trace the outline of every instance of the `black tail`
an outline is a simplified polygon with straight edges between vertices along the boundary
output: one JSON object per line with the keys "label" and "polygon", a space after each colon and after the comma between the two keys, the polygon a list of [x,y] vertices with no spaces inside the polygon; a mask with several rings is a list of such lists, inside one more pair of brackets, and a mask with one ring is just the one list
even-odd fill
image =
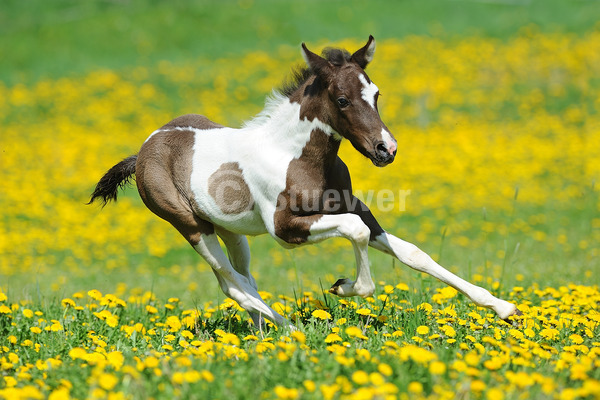
{"label": "black tail", "polygon": [[133,155],[123,160],[108,170],[104,176],[100,180],[91,196],[90,201],[86,204],[91,204],[97,198],[102,198],[103,206],[112,200],[117,201],[117,191],[130,183],[130,180],[135,173],[137,155]]}

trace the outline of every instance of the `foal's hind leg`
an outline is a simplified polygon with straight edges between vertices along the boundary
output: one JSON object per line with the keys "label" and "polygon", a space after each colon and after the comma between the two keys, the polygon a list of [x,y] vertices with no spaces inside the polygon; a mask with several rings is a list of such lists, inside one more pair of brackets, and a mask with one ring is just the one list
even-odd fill
{"label": "foal's hind leg", "polygon": [[278,325],[285,325],[292,327],[290,323],[283,317],[267,305],[262,299],[247,277],[235,270],[219,244],[216,234],[202,234],[199,240],[193,247],[209,264],[213,269],[225,294],[237,302],[243,308],[252,314],[259,315],[263,315]]}
{"label": "foal's hind leg", "polygon": [[272,309],[263,301],[258,293],[254,280],[247,277],[235,270],[220,246],[213,224],[197,216],[192,210],[189,203],[180,193],[168,175],[160,168],[148,169],[153,173],[145,173],[146,167],[143,163],[137,172],[136,170],[138,188],[143,201],[150,210],[173,225],[188,241],[193,247],[211,266],[225,294],[237,302],[242,308],[256,315],[262,315],[279,325],[290,325],[288,321]]}
{"label": "foal's hind leg", "polygon": [[[217,234],[223,241],[227,249],[229,259],[234,269],[239,273],[248,279],[251,286],[256,290],[258,290],[256,282],[249,270],[250,258],[250,251],[247,239],[245,235],[236,234],[221,228],[217,227]],[[261,314],[254,312],[249,312],[255,326],[259,327],[264,324]]]}

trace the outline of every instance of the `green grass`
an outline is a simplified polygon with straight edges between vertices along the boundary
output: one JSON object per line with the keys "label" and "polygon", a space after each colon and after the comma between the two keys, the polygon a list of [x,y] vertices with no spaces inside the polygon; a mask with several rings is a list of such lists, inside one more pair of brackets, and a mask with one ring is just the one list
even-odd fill
{"label": "green grass", "polygon": [[[89,293],[61,305],[58,300],[40,308],[35,304],[27,304],[7,315],[5,309],[0,308],[0,347],[6,355],[0,360],[3,370],[9,372],[21,365],[34,367],[14,375],[21,380],[42,381],[40,394],[67,389],[73,398],[120,396],[137,399],[198,398],[301,398],[306,399],[337,398],[342,395],[358,399],[374,395],[408,393],[418,399],[421,394],[445,399],[460,395],[477,397],[484,391],[504,387],[506,398],[517,398],[524,387],[534,399],[573,392],[585,399],[587,393],[598,394],[600,389],[592,384],[600,379],[599,370],[583,366],[587,361],[594,363],[597,348],[593,341],[599,330],[595,318],[591,303],[599,296],[583,287],[548,291],[530,290],[512,295],[527,300],[530,316],[507,324],[473,307],[460,295],[433,301],[416,291],[388,286],[385,295],[375,299],[340,302],[329,295],[303,295],[287,300],[301,334],[271,329],[260,331],[240,321],[235,306],[211,310],[212,315],[185,322],[184,310],[178,301],[163,302],[140,294],[125,302]],[[553,318],[574,318],[569,309],[591,312],[576,324],[566,324],[554,330]],[[583,371],[590,386],[585,386],[576,371]],[[0,393],[11,399],[11,392],[0,384]],[[583,351],[580,365],[573,356],[573,351]]]}
{"label": "green grass", "polygon": [[370,33],[379,39],[400,38],[410,35],[429,35],[445,40],[457,36],[478,35],[506,38],[523,28],[533,25],[545,32],[552,31],[582,33],[596,26],[600,13],[597,0],[507,0],[487,1],[469,0],[339,1],[228,0],[222,1],[186,1],[178,0],[163,2],[146,0],[81,2],[72,0],[39,1],[4,0],[0,13],[0,80],[10,84],[50,77],[78,74],[97,69],[153,64],[160,60],[177,62],[196,57],[219,58],[255,50],[274,51],[281,45],[297,45],[301,42],[332,41],[348,38],[366,39]]}

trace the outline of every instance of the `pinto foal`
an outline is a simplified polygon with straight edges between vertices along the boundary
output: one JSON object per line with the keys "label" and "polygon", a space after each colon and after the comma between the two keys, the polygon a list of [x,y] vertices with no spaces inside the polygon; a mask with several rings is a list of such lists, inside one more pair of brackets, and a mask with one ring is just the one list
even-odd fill
{"label": "pinto foal", "polygon": [[[417,247],[386,232],[365,205],[352,195],[351,180],[346,165],[337,155],[341,140],[345,139],[380,168],[394,161],[397,147],[396,141],[380,118],[377,106],[379,90],[364,71],[375,53],[375,41],[371,35],[366,45],[353,54],[337,49],[326,50],[321,58],[302,45],[302,54],[308,67],[296,72],[294,82],[271,96],[263,112],[241,129],[224,127],[200,115],[191,114],[179,117],[152,133],[142,146],[138,154],[129,157],[112,167],[99,181],[89,203],[100,197],[104,203],[116,199],[118,190],[135,174],[138,190],[143,201],[150,210],[173,225],[211,266],[224,293],[248,311],[256,325],[261,326],[263,316],[280,325],[290,326],[289,322],[265,303],[258,293],[256,282],[249,271],[250,252],[246,236],[268,233],[285,248],[318,242],[333,237],[344,237],[353,244],[357,265],[356,280],[339,279],[329,291],[339,296],[371,296],[375,288],[369,269],[368,246],[392,255],[410,267],[433,276],[462,292],[477,305],[491,308],[503,319],[518,312],[515,305],[495,297],[486,290],[464,280],[443,268]],[[227,257],[216,238],[221,238],[228,251]]]}

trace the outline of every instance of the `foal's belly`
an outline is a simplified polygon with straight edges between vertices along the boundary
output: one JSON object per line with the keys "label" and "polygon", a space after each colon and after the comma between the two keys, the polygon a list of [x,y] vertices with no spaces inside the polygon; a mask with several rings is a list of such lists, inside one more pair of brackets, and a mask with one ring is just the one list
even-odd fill
{"label": "foal's belly", "polygon": [[244,213],[233,216],[230,216],[226,218],[221,218],[213,216],[211,219],[214,224],[227,230],[239,234],[255,236],[267,233],[267,229],[262,219],[258,213]]}

